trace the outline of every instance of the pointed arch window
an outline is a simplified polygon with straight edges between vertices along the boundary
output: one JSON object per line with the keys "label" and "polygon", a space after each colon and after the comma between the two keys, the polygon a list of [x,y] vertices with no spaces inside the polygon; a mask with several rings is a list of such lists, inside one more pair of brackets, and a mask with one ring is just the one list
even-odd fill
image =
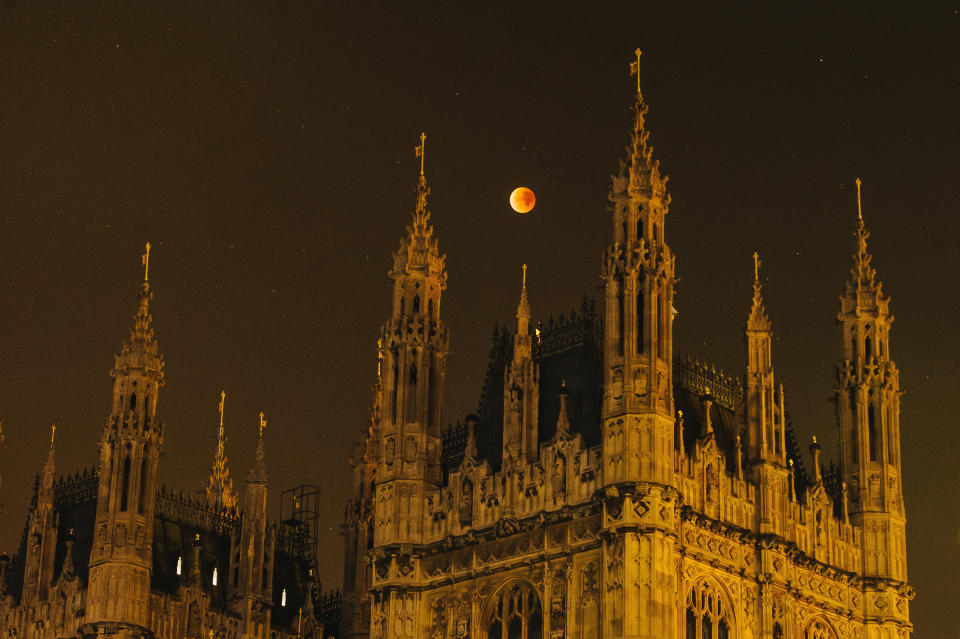
{"label": "pointed arch window", "polygon": [[876,413],[874,403],[874,394],[872,390],[868,395],[867,417],[868,435],[868,442],[870,461],[877,461],[879,452],[878,450],[879,446],[876,419]]}
{"label": "pointed arch window", "polygon": [[396,361],[396,357],[394,357],[394,363],[392,369],[392,384],[389,409],[388,410],[388,414],[395,417],[397,413],[396,407],[397,407],[398,390],[399,382],[399,369],[398,364]]}
{"label": "pointed arch window", "polygon": [[616,311],[618,320],[617,335],[617,353],[622,356],[624,354],[625,332],[625,310],[624,287],[624,279],[618,277],[617,282],[617,309]]}
{"label": "pointed arch window", "polygon": [[826,621],[821,618],[819,619],[815,619],[807,628],[803,635],[802,639],[836,639],[837,635],[831,628]]}
{"label": "pointed arch window", "polygon": [[131,471],[131,462],[129,452],[125,455],[122,468],[121,485],[120,510],[122,512],[127,510],[128,506],[129,487]]}
{"label": "pointed arch window", "polygon": [[530,584],[525,582],[515,582],[493,594],[494,599],[488,605],[488,617],[484,626],[486,630],[486,639],[543,639],[543,618],[539,595],[534,590]]}
{"label": "pointed arch window", "polygon": [[146,445],[143,452],[144,456],[141,464],[138,500],[137,507],[138,513],[143,514],[145,505],[144,503],[147,495],[146,488],[147,490],[148,468],[147,457],[148,449]]}
{"label": "pointed arch window", "polygon": [[710,580],[704,580],[693,586],[687,598],[686,630],[684,635],[686,639],[730,639],[731,631],[732,616],[728,599],[722,595],[716,586]]}
{"label": "pointed arch window", "polygon": [[643,281],[642,276],[638,275],[636,286],[636,297],[635,320],[636,326],[635,335],[636,345],[635,347],[636,353],[641,354],[644,352],[645,341],[644,322],[644,302]]}
{"label": "pointed arch window", "polygon": [[420,299],[419,295],[415,295],[413,299],[412,311],[414,315],[418,314],[420,311]]}
{"label": "pointed arch window", "polygon": [[849,441],[851,442],[851,446],[852,461],[856,464],[859,460],[859,447],[857,435],[858,429],[856,421],[857,415],[856,389],[850,388],[848,395],[849,408],[851,417],[850,431],[851,435]]}

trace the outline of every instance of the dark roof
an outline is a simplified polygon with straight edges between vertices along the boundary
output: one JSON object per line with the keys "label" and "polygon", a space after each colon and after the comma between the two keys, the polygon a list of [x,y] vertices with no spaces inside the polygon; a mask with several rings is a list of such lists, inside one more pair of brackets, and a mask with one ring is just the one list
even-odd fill
{"label": "dark roof", "polygon": [[[567,402],[572,431],[581,434],[587,447],[600,444],[602,431],[601,406],[603,389],[602,372],[602,323],[593,300],[585,297],[579,310],[539,325],[540,339],[535,344],[533,357],[540,370],[540,396],[538,410],[538,437],[542,444],[554,435],[559,409],[559,389],[564,379],[569,392]],[[703,397],[708,391],[712,399],[711,422],[718,446],[726,455],[728,471],[736,472],[736,435],[742,435],[744,420],[743,409],[744,394],[741,380],[689,357],[677,356],[674,361],[673,395],[676,409],[683,411],[683,444],[688,453],[692,452],[695,442],[700,435],[705,421]],[[478,455],[497,469],[501,464],[504,384],[504,372],[512,357],[514,336],[507,328],[495,325],[487,370],[481,393],[476,430]],[[443,432],[442,460],[446,474],[462,461],[467,432],[466,424],[457,422]],[[788,413],[786,440],[788,456],[795,460],[797,489],[801,491],[809,483],[803,460]]]}
{"label": "dark roof", "polygon": [[[163,488],[157,494],[154,522],[152,589],[172,594],[191,577],[194,536],[199,535],[201,547],[201,581],[212,597],[212,608],[226,609],[230,566],[231,538],[241,532],[241,518],[233,513],[211,509],[203,498],[170,492]],[[54,579],[60,576],[66,553],[66,538],[72,529],[75,538],[74,570],[85,584],[88,580],[88,567],[95,526],[99,472],[90,470],[58,479],[54,485],[54,507],[59,516],[57,545],[55,555]],[[299,533],[284,525],[278,529],[274,560],[274,625],[288,626],[293,622],[303,601],[309,570],[314,567],[313,548],[298,537]],[[311,588],[318,620],[330,624],[326,633],[334,635],[339,621],[341,598],[339,591],[322,593],[316,584]],[[19,548],[7,572],[9,592],[17,598],[22,592],[24,562],[27,532],[26,528]],[[36,482],[31,510],[36,507],[39,482]],[[218,570],[218,586],[211,585],[214,568]],[[287,589],[287,606],[281,606],[281,593]],[[177,559],[181,558],[181,575],[176,575]]]}

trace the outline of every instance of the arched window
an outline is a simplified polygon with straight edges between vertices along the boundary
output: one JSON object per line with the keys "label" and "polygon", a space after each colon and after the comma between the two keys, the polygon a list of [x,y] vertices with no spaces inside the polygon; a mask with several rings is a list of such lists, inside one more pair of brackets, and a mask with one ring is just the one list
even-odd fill
{"label": "arched window", "polygon": [[856,435],[858,431],[857,418],[857,412],[856,389],[850,388],[848,397],[850,413],[852,422],[850,426],[851,436],[849,440],[851,449],[852,461],[857,464],[859,457],[859,443]]}
{"label": "arched window", "polygon": [[617,283],[618,288],[617,297],[617,316],[618,320],[617,339],[617,347],[619,356],[624,354],[625,326],[625,313],[624,290],[624,282],[622,278],[618,278]]}
{"label": "arched window", "polygon": [[773,626],[773,639],[783,639],[783,631],[782,627],[779,622],[775,622]]}
{"label": "arched window", "polygon": [[493,600],[489,603],[486,622],[483,626],[486,630],[486,639],[543,639],[543,618],[539,595],[534,590],[530,584],[525,582],[514,582],[494,593]]}
{"label": "arched window", "polygon": [[395,359],[393,366],[392,373],[392,387],[391,391],[390,404],[388,408],[388,414],[396,415],[397,396],[399,383],[399,367]]}
{"label": "arched window", "polygon": [[874,401],[874,393],[871,391],[868,397],[867,416],[868,426],[869,452],[871,461],[877,461],[878,457],[878,437]]}
{"label": "arched window", "polygon": [[645,338],[644,329],[644,304],[643,281],[638,275],[636,299],[636,315],[635,319],[636,327],[635,335],[636,343],[636,352],[641,355],[644,351]]}
{"label": "arched window", "polygon": [[144,514],[144,505],[146,494],[148,469],[147,458],[147,449],[145,446],[144,451],[144,457],[141,464],[140,475],[140,484],[138,498],[138,503],[137,507],[140,514]]}
{"label": "arched window", "polygon": [[657,300],[656,309],[658,356],[662,359],[666,359],[667,343],[665,296],[662,292],[657,294]]}
{"label": "arched window", "polygon": [[418,314],[420,311],[420,300],[419,295],[415,295],[413,301],[413,309],[412,309],[414,314]]}
{"label": "arched window", "polygon": [[434,317],[434,303],[432,299],[428,299],[428,316],[431,321],[433,321]]}
{"label": "arched window", "polygon": [[869,362],[872,357],[872,342],[870,337],[866,335],[864,342],[865,362]]}
{"label": "arched window", "polygon": [[802,639],[836,639],[837,636],[825,619],[819,618],[814,620],[808,625],[806,630],[802,636]]}
{"label": "arched window", "polygon": [[122,485],[121,488],[120,511],[126,511],[128,506],[129,484],[131,472],[131,461],[130,461],[129,452],[124,458],[121,481]]}
{"label": "arched window", "polygon": [[132,392],[130,396],[129,408],[131,411],[135,409],[137,404],[137,399],[136,392]]}
{"label": "arched window", "polygon": [[638,242],[644,238],[644,221],[642,216],[638,215],[636,222],[636,238]]}
{"label": "arched window", "polygon": [[401,317],[405,315],[405,296],[402,296],[400,300],[400,315]]}
{"label": "arched window", "polygon": [[414,422],[417,418],[417,399],[418,391],[417,387],[418,379],[418,369],[416,363],[410,365],[409,374],[409,385],[405,394],[406,414],[405,418],[407,422]]}
{"label": "arched window", "polygon": [[705,579],[692,586],[687,598],[686,631],[684,635],[686,639],[730,639],[732,620],[732,612],[728,600],[712,581]]}

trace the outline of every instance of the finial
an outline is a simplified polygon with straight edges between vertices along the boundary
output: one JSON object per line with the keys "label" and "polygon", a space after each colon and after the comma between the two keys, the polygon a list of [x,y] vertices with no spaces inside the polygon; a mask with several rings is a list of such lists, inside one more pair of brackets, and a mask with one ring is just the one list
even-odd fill
{"label": "finial", "polygon": [[224,410],[225,396],[225,392],[223,389],[221,392],[220,400],[218,408],[219,412],[219,424],[222,429],[223,424]]}
{"label": "finial", "polygon": [[753,253],[754,269],[754,281],[757,282],[759,281],[759,269],[762,264],[762,262],[759,257],[756,251]]}
{"label": "finial", "polygon": [[54,444],[56,427],[55,425],[51,425],[51,435],[50,442],[51,448]]}
{"label": "finial", "polygon": [[855,181],[857,188],[857,193],[858,215],[858,220],[863,221],[862,215],[861,198],[861,181],[858,176]]}
{"label": "finial", "polygon": [[527,265],[523,263],[522,268],[522,287],[525,288],[526,284],[526,279]]}
{"label": "finial", "polygon": [[149,258],[151,246],[148,241],[145,245],[145,252],[142,256],[142,264],[144,267],[144,282],[148,282]]}
{"label": "finial", "polygon": [[263,429],[267,426],[267,421],[264,416],[264,413],[261,411],[259,414],[259,436],[262,440]]}
{"label": "finial", "polygon": [[640,93],[641,91],[640,78],[640,60],[642,52],[640,48],[635,49],[636,60],[630,63],[630,69],[631,75],[636,75],[637,79],[637,92]]}
{"label": "finial", "polygon": [[420,144],[415,147],[415,157],[420,158],[420,176],[423,177],[424,175],[424,165],[425,147],[425,143],[426,135],[422,132],[420,136]]}

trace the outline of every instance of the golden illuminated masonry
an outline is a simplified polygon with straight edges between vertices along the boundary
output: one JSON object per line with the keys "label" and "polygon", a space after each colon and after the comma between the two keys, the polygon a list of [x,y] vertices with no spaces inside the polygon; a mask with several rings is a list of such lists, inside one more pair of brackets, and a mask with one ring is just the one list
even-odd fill
{"label": "golden illuminated masonry", "polygon": [[673,329],[677,261],[665,233],[671,197],[650,143],[637,51],[630,68],[638,81],[628,153],[613,176],[608,205],[613,236],[602,258],[602,312],[588,299],[570,316],[533,324],[525,267],[514,329],[497,328],[478,412],[450,426],[440,413],[450,337],[439,310],[447,273],[426,208],[426,183],[421,170],[413,221],[394,256],[392,310],[378,340],[378,368],[371,418],[353,459],[354,489],[347,510],[343,637],[378,639],[588,639],[904,639],[911,635],[900,459],[898,372],[891,356],[889,303],[872,268],[858,190],[855,262],[837,314],[843,353],[835,369],[835,398],[841,442],[838,464],[824,465],[815,438],[807,456],[793,434],[783,382],[773,375],[773,328],[764,305],[759,256],[753,253],[753,294],[745,325],[745,370],[734,377],[674,352]]}
{"label": "golden illuminated masonry", "polygon": [[[665,231],[671,198],[650,141],[637,52],[629,70],[638,78],[627,152],[612,178],[607,204],[611,238],[601,257],[602,292],[558,319],[534,319],[538,274],[523,267],[514,325],[496,328],[477,412],[451,424],[442,412],[450,336],[440,310],[448,273],[431,220],[424,160],[425,133],[414,150],[420,164],[411,219],[392,259],[390,311],[378,337],[372,410],[352,459],[352,493],[346,507],[343,593],[322,591],[315,577],[315,494],[299,489],[281,494],[282,520],[269,520],[264,413],[243,423],[258,425],[254,460],[236,494],[227,466],[225,392],[220,393],[214,458],[206,485],[193,497],[165,490],[158,478],[165,438],[187,429],[160,421],[157,404],[166,373],[150,315],[149,243],[132,328],[113,361],[113,388],[93,470],[57,479],[53,431],[19,550],[0,557],[0,637],[211,639],[758,639],[907,639],[911,634],[900,440],[899,372],[892,357],[890,303],[872,265],[858,179],[854,261],[836,314],[842,352],[832,371],[840,447],[836,463],[824,464],[816,438],[805,452],[794,435],[783,381],[773,374],[773,326],[765,306],[759,254],[753,253],[752,293],[744,324],[745,368],[734,376],[675,352],[673,337],[677,260]],[[744,254],[744,302],[752,290]]]}

